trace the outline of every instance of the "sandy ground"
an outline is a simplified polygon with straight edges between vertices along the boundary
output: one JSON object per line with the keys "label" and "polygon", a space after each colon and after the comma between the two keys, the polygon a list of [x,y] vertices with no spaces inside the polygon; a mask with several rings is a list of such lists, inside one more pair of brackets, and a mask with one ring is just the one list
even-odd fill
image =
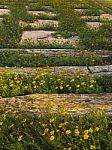
{"label": "sandy ground", "polygon": [[7,9],[0,9],[0,15],[5,15],[9,14],[10,11]]}
{"label": "sandy ground", "polygon": [[41,15],[54,16],[55,16],[57,15],[51,12],[39,11],[28,11],[29,14],[36,15],[38,16]]}
{"label": "sandy ground", "polygon": [[24,111],[37,112],[46,111],[46,110],[51,112],[51,111],[55,112],[60,111],[65,111],[69,113],[73,113],[77,116],[79,114],[84,114],[90,111],[94,110],[103,109],[105,110],[107,114],[112,116],[112,96],[111,92],[110,94],[103,93],[105,94],[35,94],[24,96],[20,96],[9,98],[0,98],[0,104],[5,110],[9,110],[14,109]]}
{"label": "sandy ground", "polygon": [[22,36],[21,43],[25,43],[24,42],[29,40],[29,42],[35,42],[36,44],[37,40],[39,40],[53,44],[51,43],[60,43],[61,44],[68,43],[68,42],[72,44],[76,44],[79,40],[79,38],[80,37],[76,36],[72,38],[67,39],[60,37],[61,38],[56,38],[52,37],[52,33],[56,33],[53,31],[47,31],[39,30],[35,31],[24,31]]}

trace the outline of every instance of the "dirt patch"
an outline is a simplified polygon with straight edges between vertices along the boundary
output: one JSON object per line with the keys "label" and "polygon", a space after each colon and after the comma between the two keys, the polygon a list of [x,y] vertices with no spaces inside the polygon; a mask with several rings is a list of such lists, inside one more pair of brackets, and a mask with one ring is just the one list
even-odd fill
{"label": "dirt patch", "polygon": [[101,16],[100,14],[100,19],[104,21],[112,21],[112,15],[108,14],[102,14]]}
{"label": "dirt patch", "polygon": [[62,37],[56,38],[55,39],[52,35],[52,33],[55,33],[55,31],[49,31],[39,30],[37,31],[24,31],[21,39],[21,44],[27,41],[31,42],[36,43],[39,41],[44,42],[50,44],[54,44],[52,43],[57,44],[64,44],[69,43],[74,45],[78,44],[79,40],[79,38],[80,37],[76,36],[72,38],[66,39]]}
{"label": "dirt patch", "polygon": [[28,11],[28,13],[34,15],[38,16],[43,15],[51,16],[55,16],[57,15],[51,12],[39,11]]}
{"label": "dirt patch", "polygon": [[95,28],[96,29],[100,28],[103,24],[104,23],[98,22],[87,22],[88,27],[92,28],[91,29]]}
{"label": "dirt patch", "polygon": [[6,109],[7,110],[12,109],[16,109],[24,111],[24,110],[34,112],[39,112],[45,110],[49,108],[49,110],[54,111],[60,110],[67,109],[68,112],[80,113],[84,113],[92,110],[95,109],[95,110],[100,109],[104,109],[106,112],[111,113],[112,111],[112,94],[104,93],[106,94],[68,94],[70,95],[64,94],[35,94],[24,96],[20,96],[9,98],[1,98],[0,101],[0,105]]}
{"label": "dirt patch", "polygon": [[10,10],[6,9],[0,9],[0,15],[8,15],[10,12]]}
{"label": "dirt patch", "polygon": [[49,38],[47,37],[51,36],[51,34],[55,32],[51,31],[47,31],[39,30],[37,31],[24,31],[22,37],[22,41],[26,40],[27,39],[37,40],[38,39]]}

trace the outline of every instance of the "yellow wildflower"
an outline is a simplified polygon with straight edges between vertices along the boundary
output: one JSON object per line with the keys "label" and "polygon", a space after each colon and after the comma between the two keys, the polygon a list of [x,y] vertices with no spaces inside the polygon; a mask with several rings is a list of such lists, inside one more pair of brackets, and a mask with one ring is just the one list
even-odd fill
{"label": "yellow wildflower", "polygon": [[26,122],[26,118],[25,117],[22,121],[24,124]]}
{"label": "yellow wildflower", "polygon": [[88,86],[91,88],[92,88],[95,86],[93,85]]}
{"label": "yellow wildflower", "polygon": [[13,124],[8,127],[9,129],[13,127],[15,125]]}
{"label": "yellow wildflower", "polygon": [[101,129],[98,127],[96,127],[95,130],[98,131]]}
{"label": "yellow wildflower", "polygon": [[53,129],[50,133],[50,135],[54,135],[54,131]]}
{"label": "yellow wildflower", "polygon": [[68,87],[68,90],[71,90],[72,88],[73,87]]}
{"label": "yellow wildflower", "polygon": [[33,125],[33,120],[31,123],[30,121],[30,125]]}
{"label": "yellow wildflower", "polygon": [[90,150],[95,150],[95,148],[96,150],[95,145],[91,145],[90,148]]}
{"label": "yellow wildflower", "polygon": [[4,122],[0,122],[0,125],[4,124],[2,123]]}
{"label": "yellow wildflower", "polygon": [[59,126],[59,128],[62,128],[63,127],[63,123],[60,123]]}
{"label": "yellow wildflower", "polygon": [[89,134],[87,133],[90,131],[86,130],[84,132],[85,134]]}
{"label": "yellow wildflower", "polygon": [[92,79],[91,78],[90,83],[96,83],[96,81]]}
{"label": "yellow wildflower", "polygon": [[91,133],[93,132],[93,129],[91,128],[87,131]]}
{"label": "yellow wildflower", "polygon": [[43,124],[40,123],[42,127],[46,127],[48,125],[43,123],[41,123]]}
{"label": "yellow wildflower", "polygon": [[55,138],[53,135],[50,137],[50,141],[53,141]]}
{"label": "yellow wildflower", "polygon": [[59,79],[58,77],[57,81],[61,81],[60,77]]}
{"label": "yellow wildflower", "polygon": [[79,132],[78,128],[77,130],[76,128],[74,132],[75,136],[78,136],[80,132]]}
{"label": "yellow wildflower", "polygon": [[47,133],[49,130],[47,127],[44,131],[44,133]]}
{"label": "yellow wildflower", "polygon": [[81,83],[82,87],[83,86],[87,84],[84,82]]}
{"label": "yellow wildflower", "polygon": [[66,85],[66,87],[69,87],[69,85]]}
{"label": "yellow wildflower", "polygon": [[18,141],[21,141],[23,137],[21,134],[18,138]]}
{"label": "yellow wildflower", "polygon": [[83,138],[85,139],[83,140],[87,140],[89,137],[89,135],[88,134],[84,134]]}
{"label": "yellow wildflower", "polygon": [[72,132],[70,130],[66,130],[66,135],[68,135]]}
{"label": "yellow wildflower", "polygon": [[80,88],[80,85],[76,85],[76,88]]}
{"label": "yellow wildflower", "polygon": [[68,144],[67,142],[68,146],[72,146],[72,145],[69,141]]}
{"label": "yellow wildflower", "polygon": [[63,86],[61,84],[60,89],[61,90],[63,90]]}
{"label": "yellow wildflower", "polygon": [[76,80],[72,79],[71,78],[70,82],[74,82]]}
{"label": "yellow wildflower", "polygon": [[54,122],[55,120],[56,119],[52,118],[50,119],[50,123]]}

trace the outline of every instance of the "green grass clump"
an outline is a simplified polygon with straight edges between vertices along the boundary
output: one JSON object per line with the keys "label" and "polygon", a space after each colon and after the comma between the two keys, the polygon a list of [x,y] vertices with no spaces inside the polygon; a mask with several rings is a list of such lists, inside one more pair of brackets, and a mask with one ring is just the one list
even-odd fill
{"label": "green grass clump", "polygon": [[93,49],[97,50],[99,49],[112,50],[112,33],[111,35],[112,31],[112,23],[110,22],[104,24],[98,29],[90,29],[86,27],[87,28],[82,28],[82,32],[79,32],[79,36],[81,40],[79,44],[81,45],[85,45],[83,46],[88,49]]}
{"label": "green grass clump", "polygon": [[22,30],[23,31],[21,26],[19,25],[19,21],[14,18],[14,17],[10,15],[11,16],[7,16],[5,17],[0,25],[0,48],[10,47],[11,48],[16,47],[19,43],[21,39],[22,34]]}

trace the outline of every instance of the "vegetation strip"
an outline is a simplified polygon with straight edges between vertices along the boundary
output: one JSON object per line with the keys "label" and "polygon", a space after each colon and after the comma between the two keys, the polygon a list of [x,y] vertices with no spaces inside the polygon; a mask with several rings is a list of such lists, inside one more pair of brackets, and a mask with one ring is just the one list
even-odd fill
{"label": "vegetation strip", "polygon": [[[32,114],[27,112],[9,111],[10,112],[1,110],[0,115],[1,120],[0,125],[1,128],[0,133],[0,147],[4,149],[12,149],[10,148],[24,149],[22,150],[29,148],[41,150],[40,149],[46,150],[44,149],[69,149],[73,148],[73,149],[86,147],[87,149],[91,149],[95,148],[100,149],[105,148],[103,147],[110,149],[111,147],[111,135],[112,137],[111,128],[111,123],[112,119],[107,116],[103,111],[103,110],[98,111],[94,111],[91,113],[89,113],[83,117],[81,116],[77,117],[77,119],[72,115],[67,115],[66,112],[60,112],[57,114],[52,113],[40,114]],[[11,144],[13,141],[13,145]],[[103,142],[102,140],[103,137]]]}
{"label": "vegetation strip", "polygon": [[13,70],[13,71],[9,69],[2,70],[1,68],[0,73],[0,85],[1,83],[0,91],[0,95],[4,97],[7,97],[21,95],[25,95],[34,93],[47,94],[53,94],[58,93],[58,94],[77,93],[81,94],[86,93],[100,93],[107,92],[111,93],[112,91],[112,75],[108,76],[102,76],[93,78],[91,75],[80,71],[78,72],[75,71],[75,75],[72,74],[71,77],[67,72],[63,73],[57,73],[57,74],[54,72],[48,72],[40,70],[41,71],[34,69],[33,71],[31,70],[30,74],[29,74],[26,69],[23,69],[21,74],[19,69],[18,72]]}

